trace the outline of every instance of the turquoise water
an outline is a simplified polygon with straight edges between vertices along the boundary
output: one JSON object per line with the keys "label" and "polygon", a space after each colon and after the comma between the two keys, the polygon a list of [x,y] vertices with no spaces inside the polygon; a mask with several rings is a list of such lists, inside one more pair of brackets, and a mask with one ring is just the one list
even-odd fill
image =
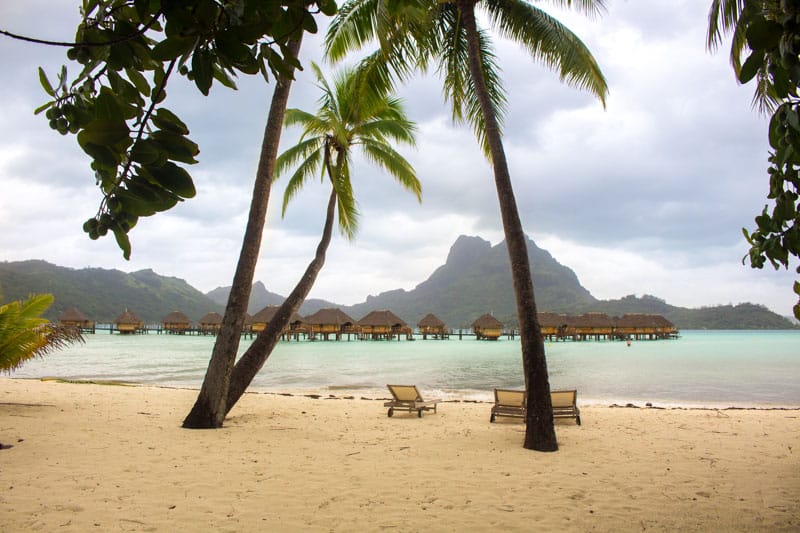
{"label": "turquoise water", "polygon": [[[578,388],[581,403],[624,403],[693,406],[800,406],[800,331],[685,331],[678,340],[634,341],[630,347],[619,341],[549,342],[546,346],[551,388]],[[251,386],[260,391],[386,396],[385,383],[414,383],[433,396],[488,400],[494,387],[522,388],[523,382],[519,340],[502,339],[495,342],[453,338],[449,340],[377,341],[281,342]],[[200,388],[213,345],[214,337],[148,334],[131,336],[103,333],[85,335],[87,342],[25,364],[10,377],[120,380],[146,384],[191,388]],[[242,352],[251,341],[243,339]]]}

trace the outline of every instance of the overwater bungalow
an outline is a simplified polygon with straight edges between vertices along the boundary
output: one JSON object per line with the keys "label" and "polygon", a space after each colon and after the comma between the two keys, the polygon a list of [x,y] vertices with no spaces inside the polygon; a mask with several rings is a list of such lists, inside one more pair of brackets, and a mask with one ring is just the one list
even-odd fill
{"label": "overwater bungalow", "polygon": [[566,335],[567,327],[567,315],[551,312],[543,312],[537,314],[538,321],[543,337],[549,340],[557,340],[562,338]]}
{"label": "overwater bungalow", "polygon": [[490,314],[487,313],[475,320],[471,325],[472,330],[478,340],[496,340],[503,334],[503,324]]}
{"label": "overwater bungalow", "polygon": [[[271,305],[265,307],[251,317],[251,327],[250,331],[254,333],[259,333],[264,330],[273,319],[280,306],[276,305]],[[281,335],[285,337],[294,336],[296,340],[301,334],[305,334],[307,328],[304,327],[305,321],[299,314],[293,313],[288,323],[282,330]]]}
{"label": "overwater bungalow", "polygon": [[213,312],[209,312],[198,321],[198,327],[200,332],[206,334],[217,334],[220,330],[223,318],[219,313]]}
{"label": "overwater bungalow", "polygon": [[592,337],[594,340],[611,339],[615,332],[615,321],[606,314],[594,312],[580,315],[568,315],[566,318],[566,335],[570,336],[575,340],[586,340]]}
{"label": "overwater bungalow", "polygon": [[418,322],[417,326],[419,331],[422,335],[424,341],[429,335],[436,339],[445,339],[449,337],[449,330],[444,322],[433,314],[429,313]]}
{"label": "overwater bungalow", "polygon": [[631,338],[639,340],[644,339],[654,339],[667,338],[677,336],[678,332],[677,328],[668,320],[661,315],[647,314],[626,314],[616,319],[616,332],[618,336],[625,338]]}
{"label": "overwater bungalow", "polygon": [[115,321],[116,329],[122,334],[130,334],[140,332],[144,330],[144,322],[134,313],[126,309]]}
{"label": "overwater bungalow", "polygon": [[359,332],[355,320],[338,308],[325,308],[305,317],[305,322],[309,330],[309,338],[315,340],[319,337],[328,341],[332,334],[336,340],[340,340],[346,334],[349,341],[351,334],[355,335]]}
{"label": "overwater bungalow", "polygon": [[75,307],[71,308],[67,309],[60,314],[58,318],[58,323],[62,326],[79,328],[83,332],[90,332],[94,333],[95,329],[95,323],[87,318],[82,312]]}
{"label": "overwater bungalow", "polygon": [[162,327],[167,333],[176,334],[185,334],[192,326],[191,320],[182,312],[177,310],[170,313],[162,319]]}
{"label": "overwater bungalow", "polygon": [[412,331],[402,319],[389,310],[376,310],[370,312],[358,321],[361,339],[381,340],[382,339],[390,340],[397,336],[399,340],[401,335],[405,334],[407,338],[411,337]]}

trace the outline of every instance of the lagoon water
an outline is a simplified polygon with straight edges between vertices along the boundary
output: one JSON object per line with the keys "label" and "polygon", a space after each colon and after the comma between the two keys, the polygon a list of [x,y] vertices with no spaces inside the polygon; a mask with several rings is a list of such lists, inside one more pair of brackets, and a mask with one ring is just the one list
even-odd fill
{"label": "lagoon water", "polygon": [[[644,405],[648,401],[657,406],[759,407],[800,407],[800,331],[684,331],[678,340],[633,341],[630,347],[620,341],[546,342],[551,389],[578,388],[580,403]],[[519,340],[478,341],[471,337],[447,340],[385,341],[281,341],[251,386],[251,390],[262,391],[386,397],[386,383],[416,383],[426,394],[447,398],[490,400],[493,387],[523,388],[523,382]],[[86,342],[29,362],[9,376],[20,378],[54,377],[79,380],[117,380],[142,384],[200,389],[215,337],[172,335],[123,335],[100,332],[85,335]],[[243,338],[241,352],[252,342]]]}

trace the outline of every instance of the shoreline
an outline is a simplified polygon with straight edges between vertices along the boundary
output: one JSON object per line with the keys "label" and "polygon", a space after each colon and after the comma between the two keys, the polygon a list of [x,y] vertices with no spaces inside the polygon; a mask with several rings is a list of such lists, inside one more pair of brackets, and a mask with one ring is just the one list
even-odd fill
{"label": "shoreline", "polygon": [[[683,410],[759,410],[800,411],[800,405],[755,403],[743,403],[739,405],[732,405],[728,402],[710,402],[694,401],[685,403],[669,401],[658,402],[642,400],[629,401],[620,399],[604,400],[582,398],[579,390],[578,401],[579,406],[596,407]],[[282,391],[251,387],[244,394],[257,394],[306,397],[314,399],[351,399],[386,401],[392,398],[387,392],[374,389],[347,389],[336,387],[334,391],[314,388],[306,389],[288,388]],[[200,387],[101,379],[75,379],[50,376],[40,377],[18,377],[0,376],[0,379],[27,380],[76,384],[90,384],[118,386],[148,387],[199,392]],[[462,391],[465,395],[461,396],[459,391],[450,391],[444,394],[431,393],[432,397],[439,398],[442,403],[479,403],[490,404],[494,402],[491,391]]]}
{"label": "shoreline", "polygon": [[0,506],[5,530],[248,531],[484,531],[529,531],[532,523],[542,530],[619,532],[650,531],[796,531],[800,530],[800,456],[795,449],[800,438],[800,414],[795,410],[702,410],[581,406],[581,427],[570,420],[556,420],[559,452],[541,453],[523,449],[524,425],[512,419],[489,424],[489,403],[447,402],[422,418],[400,413],[389,419],[380,399],[349,401],[274,393],[249,393],[233,408],[222,429],[201,431],[182,430],[180,424],[196,398],[196,390],[143,386],[119,386],[24,379],[0,379],[0,442],[14,446],[0,451],[4,489],[0,494]]}

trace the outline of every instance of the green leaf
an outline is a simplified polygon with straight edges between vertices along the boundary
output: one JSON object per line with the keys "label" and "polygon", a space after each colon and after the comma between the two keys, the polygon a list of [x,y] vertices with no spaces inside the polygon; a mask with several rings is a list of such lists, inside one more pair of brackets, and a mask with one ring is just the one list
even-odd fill
{"label": "green leaf", "polygon": [[46,75],[43,69],[39,66],[38,71],[40,83],[47,94],[55,98],[55,92]]}
{"label": "green leaf", "polygon": [[213,68],[214,68],[214,78],[220,82],[223,85],[231,89],[236,90],[238,89],[237,86],[233,80],[224,69],[215,64]]}
{"label": "green leaf", "polygon": [[165,108],[159,108],[157,112],[152,117],[153,122],[159,129],[182,135],[186,135],[190,133],[186,125],[172,112]]}
{"label": "green leaf", "polygon": [[196,42],[196,38],[188,38],[173,35],[162,41],[153,47],[151,55],[155,59],[162,62],[170,61],[179,57],[190,51]]}
{"label": "green leaf", "polygon": [[754,51],[747,59],[742,66],[739,75],[739,82],[746,85],[758,72],[760,67],[764,66],[764,53],[759,51]]}
{"label": "green leaf", "polygon": [[183,198],[192,198],[197,194],[191,177],[186,170],[171,162],[168,162],[160,167],[148,167],[149,174],[164,188]]}
{"label": "green leaf", "polygon": [[192,60],[192,72],[196,86],[201,93],[207,96],[213,81],[213,63],[211,54],[208,50],[202,49],[197,49],[193,55]]}
{"label": "green leaf", "polygon": [[157,143],[166,153],[168,159],[194,165],[198,161],[194,158],[199,152],[199,147],[193,142],[186,137],[162,130],[153,133],[149,138]]}
{"label": "green leaf", "polygon": [[[175,206],[179,198],[173,193],[166,189],[159,186],[156,179],[150,174],[146,167],[139,168],[139,174],[132,177],[126,184],[126,194],[122,195],[121,199],[126,211],[138,216],[148,216],[160,211],[165,211]],[[138,207],[141,211],[128,210],[128,204],[131,204],[131,209]]]}
{"label": "green leaf", "polygon": [[217,48],[217,53],[226,57],[232,62],[236,62],[245,61],[250,54],[250,50],[248,46],[242,43],[240,39],[231,31],[224,31],[216,33],[214,42]]}
{"label": "green leaf", "polygon": [[770,50],[778,46],[783,29],[783,26],[776,22],[768,20],[762,17],[758,17],[751,20],[747,28],[746,35],[747,42],[751,49],[756,50]]}
{"label": "green leaf", "polygon": [[111,169],[115,169],[119,162],[117,154],[106,146],[95,144],[88,142],[81,143],[81,148],[93,159],[95,164],[104,167]]}
{"label": "green leaf", "polygon": [[149,83],[145,77],[137,70],[134,68],[126,68],[125,71],[128,77],[131,82],[142,95],[149,97],[151,93],[151,88]]}
{"label": "green leaf", "polygon": [[167,161],[167,157],[158,144],[149,139],[139,139],[133,146],[130,152],[130,156],[132,160],[138,163],[146,165],[158,164],[162,164]]}
{"label": "green leaf", "polygon": [[82,146],[87,143],[104,146],[112,146],[126,139],[130,139],[130,130],[124,120],[96,119],[89,123],[78,135],[78,141]]}
{"label": "green leaf", "polygon": [[153,208],[150,202],[140,197],[133,193],[126,190],[120,190],[116,195],[121,204],[121,212],[134,216],[150,216],[155,214],[157,210]]}
{"label": "green leaf", "polygon": [[34,110],[34,114],[37,115],[46,110],[54,105],[54,101],[50,101],[40,106]]}
{"label": "green leaf", "polygon": [[317,3],[322,13],[327,16],[331,16],[335,15],[338,9],[337,4],[334,0],[319,0]]}
{"label": "green leaf", "polygon": [[112,228],[117,243],[120,249],[122,250],[124,259],[130,260],[131,250],[131,244],[127,234],[122,228],[116,226]]}

